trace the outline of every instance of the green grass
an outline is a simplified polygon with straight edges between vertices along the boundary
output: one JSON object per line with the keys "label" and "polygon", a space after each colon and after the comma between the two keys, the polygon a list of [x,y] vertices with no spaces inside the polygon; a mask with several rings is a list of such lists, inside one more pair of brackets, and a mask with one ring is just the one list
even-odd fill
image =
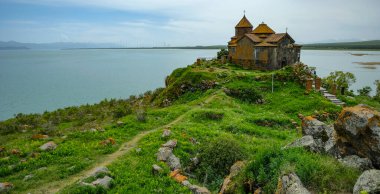
{"label": "green grass", "polygon": [[[281,150],[281,148],[301,136],[292,123],[292,119],[300,123],[297,114],[310,115],[319,112],[339,113],[341,109],[325,99],[318,93],[305,94],[304,88],[287,77],[290,73],[279,71],[275,74],[280,81],[275,81],[273,94],[271,87],[271,72],[249,71],[230,64],[219,64],[215,62],[206,62],[199,66],[191,66],[174,71],[167,80],[168,86],[164,89],[137,98],[131,97],[127,104],[109,106],[107,101],[104,105],[96,105],[106,112],[127,106],[132,112],[116,120],[109,115],[100,116],[77,127],[78,119],[57,123],[50,132],[45,126],[40,126],[21,132],[17,130],[0,136],[0,145],[6,148],[5,152],[0,153],[0,182],[7,181],[11,182],[16,186],[13,191],[17,193],[22,193],[52,181],[61,180],[87,169],[97,161],[106,155],[114,152],[125,142],[130,140],[139,133],[159,127],[161,129],[143,137],[137,146],[141,151],[132,150],[112,163],[109,168],[114,179],[112,188],[107,193],[191,193],[188,189],[168,177],[169,170],[166,164],[156,161],[156,153],[161,145],[170,139],[178,139],[178,144],[174,151],[175,155],[181,159],[181,164],[192,176],[188,178],[193,184],[204,185],[213,192],[217,192],[227,171],[217,172],[206,180],[202,168],[192,167],[190,158],[194,157],[203,150],[202,146],[227,136],[245,152],[244,158],[248,161],[248,167],[238,180],[243,182],[252,181],[269,193],[273,193],[279,176],[285,172],[293,171],[298,174],[306,187],[316,192],[351,192],[354,183],[360,172],[342,166],[332,157],[319,155],[300,149]],[[238,97],[228,95],[223,91],[223,87],[252,89],[266,101],[261,105]],[[99,188],[91,189],[74,184],[65,188],[61,193],[104,193],[105,191]],[[162,138],[162,127],[182,115],[182,120],[171,126],[172,134],[169,138]],[[56,150],[49,152],[40,152],[37,147],[50,140],[54,140],[58,145]],[[134,110],[142,108],[147,111],[147,119],[144,123],[137,120]],[[40,133],[48,133],[51,139],[47,140],[32,140],[31,135]],[[205,90],[199,87],[206,80],[220,83],[214,87]],[[153,164],[159,164],[165,171],[155,176],[151,171]],[[171,105],[164,108],[152,105],[161,105],[161,100],[173,96]],[[105,132],[88,132],[85,127],[97,126],[105,129]],[[113,138],[117,144],[105,146],[98,143],[108,138]],[[9,150],[18,148],[22,155],[12,155]],[[195,88],[178,91],[184,83]],[[64,114],[67,119],[71,114],[64,112],[48,113],[52,115]],[[22,180],[27,174],[34,174],[33,178],[27,181]],[[190,138],[195,138],[199,144],[192,144]],[[115,121],[122,121],[123,125],[117,125]],[[23,123],[16,119],[12,123]],[[246,189],[241,185],[240,191]],[[94,108],[89,105],[86,109]]]}

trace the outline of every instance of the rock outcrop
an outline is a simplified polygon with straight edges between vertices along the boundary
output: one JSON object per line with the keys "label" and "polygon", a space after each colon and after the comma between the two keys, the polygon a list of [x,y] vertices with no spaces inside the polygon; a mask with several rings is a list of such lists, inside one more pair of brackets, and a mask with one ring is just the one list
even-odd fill
{"label": "rock outcrop", "polygon": [[350,155],[352,156],[347,156],[341,159],[339,159],[340,162],[347,166],[359,169],[361,171],[370,170],[368,169],[373,169],[373,166],[371,161],[367,158],[360,158],[359,156],[355,155]]}
{"label": "rock outcrop", "polygon": [[[191,184],[187,179],[189,179],[187,177],[181,174],[181,166],[180,159],[173,154],[173,150],[176,146],[177,144],[177,140],[170,140],[163,144],[162,144],[158,151],[156,155],[158,161],[162,161],[166,162],[166,163],[172,171],[170,172],[169,176],[179,183],[180,183],[188,188],[195,194],[211,194],[211,193],[207,188],[196,185]],[[152,173],[155,174],[160,173],[161,170],[162,172],[162,168],[157,165],[153,165],[152,168]]]}
{"label": "rock outcrop", "polygon": [[223,194],[236,193],[236,189],[237,189],[239,184],[241,184],[234,181],[235,178],[241,171],[246,165],[246,163],[242,161],[238,161],[232,165],[230,169],[230,174],[224,179],[223,184],[219,192],[221,194]]}
{"label": "rock outcrop", "polygon": [[173,150],[176,146],[177,144],[177,140],[170,140],[163,144],[162,144],[157,153],[157,160],[160,161],[165,161],[172,171],[173,170],[180,169],[181,167],[180,159],[173,154]]}
{"label": "rock outcrop", "polygon": [[298,176],[294,173],[289,173],[291,174],[284,175],[280,178],[279,178],[276,194],[311,194],[303,185]]}
{"label": "rock outcrop", "polygon": [[380,168],[380,113],[364,105],[358,105],[354,107],[348,107],[343,109],[334,125],[336,133],[336,141],[339,151],[342,156],[354,155],[358,155],[359,157],[371,159],[372,163],[375,168]]}
{"label": "rock outcrop", "polygon": [[359,194],[363,192],[361,191],[364,191],[369,194],[375,194],[380,193],[380,170],[371,169],[373,170],[368,170],[362,173],[360,177],[358,179],[354,187],[353,192],[355,194]]}

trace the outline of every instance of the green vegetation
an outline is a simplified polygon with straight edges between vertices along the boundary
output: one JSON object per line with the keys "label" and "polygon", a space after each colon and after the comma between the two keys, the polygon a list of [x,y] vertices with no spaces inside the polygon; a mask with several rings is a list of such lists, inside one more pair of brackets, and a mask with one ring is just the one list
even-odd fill
{"label": "green vegetation", "polygon": [[[175,139],[179,142],[173,152],[181,161],[182,168],[191,183],[205,186],[213,192],[217,192],[231,165],[238,160],[247,160],[247,167],[237,180],[241,181],[239,192],[252,192],[253,188],[261,187],[268,193],[273,193],[276,188],[277,179],[281,174],[292,171],[297,173],[307,188],[317,193],[325,193],[351,192],[354,183],[359,175],[357,171],[340,165],[338,161],[329,156],[311,153],[301,149],[280,149],[301,136],[293,122],[300,124],[297,114],[312,115],[321,113],[338,114],[342,108],[333,104],[315,92],[305,93],[305,89],[298,82],[305,72],[303,67],[289,67],[273,72],[268,72],[245,70],[232,64],[222,64],[216,61],[203,61],[201,65],[194,64],[174,71],[166,80],[166,87],[124,100],[104,100],[98,104],[67,108],[42,114],[25,115],[21,114],[12,119],[0,123],[0,182],[8,181],[14,183],[14,193],[38,193],[43,189],[50,190],[59,186],[67,186],[60,193],[105,193],[100,187],[90,188],[75,183],[67,185],[67,180],[102,164],[104,158],[113,153],[123,152],[128,144],[131,149],[118,157],[108,157],[110,176],[114,179],[108,193],[191,193],[188,189],[168,176],[170,171],[165,163],[156,161],[156,154],[161,145],[171,139]],[[49,141],[54,141],[58,146],[54,151],[41,151],[38,147]],[[153,163],[163,168],[163,172],[155,175],[151,172]],[[162,131],[168,127],[172,132],[170,137],[162,137]],[[34,138],[37,134],[50,136],[46,139]],[[195,165],[192,161],[194,157],[199,157],[199,164]],[[34,175],[29,179],[24,181],[26,175]],[[275,79],[272,92],[272,73]],[[350,104],[361,103],[353,99]],[[132,140],[138,144],[130,143],[126,143]],[[327,118],[326,122],[333,122]]]}
{"label": "green vegetation", "polygon": [[221,59],[222,56],[228,56],[229,53],[228,50],[227,50],[224,48],[223,48],[218,52],[217,53],[217,59]]}
{"label": "green vegetation", "polygon": [[356,78],[355,78],[354,74],[353,74],[349,72],[335,71],[336,72],[331,72],[328,77],[323,78],[323,82],[325,87],[330,89],[334,88],[340,90],[340,94],[343,95],[344,95],[346,90],[354,83],[356,82]]}

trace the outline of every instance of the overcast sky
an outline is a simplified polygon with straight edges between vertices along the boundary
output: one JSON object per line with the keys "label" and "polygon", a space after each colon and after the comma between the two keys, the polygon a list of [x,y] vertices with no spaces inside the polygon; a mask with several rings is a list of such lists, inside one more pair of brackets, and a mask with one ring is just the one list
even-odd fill
{"label": "overcast sky", "polygon": [[263,21],[277,32],[284,32],[288,27],[288,33],[299,43],[367,40],[380,39],[380,0],[274,0],[268,1],[246,0],[209,0],[116,0],[0,0],[0,41],[34,42],[38,43],[53,42],[101,42],[122,44],[124,46],[155,46],[210,45],[225,44],[234,34],[234,27],[243,15],[243,10],[246,10],[246,16],[255,27]]}

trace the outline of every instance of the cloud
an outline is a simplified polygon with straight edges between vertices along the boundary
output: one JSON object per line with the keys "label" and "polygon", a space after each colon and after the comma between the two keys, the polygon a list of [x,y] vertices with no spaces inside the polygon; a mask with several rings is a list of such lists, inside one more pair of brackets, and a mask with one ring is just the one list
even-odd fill
{"label": "cloud", "polygon": [[[61,7],[68,10],[72,7],[79,7],[84,10],[88,9],[109,10],[104,12],[111,15],[115,11],[125,13],[125,19],[102,21],[81,20],[68,22],[63,19],[52,23],[45,23],[45,26],[38,25],[38,29],[26,30],[25,32],[32,31],[36,34],[57,33],[57,35],[49,35],[35,39],[49,41],[48,37],[58,39],[66,39],[80,41],[100,42],[105,41],[118,42],[144,42],[154,44],[154,42],[167,42],[173,45],[192,45],[225,44],[234,33],[234,27],[242,16],[244,10],[254,26],[264,21],[277,32],[284,32],[286,28],[297,42],[317,42],[334,39],[340,40],[349,39],[380,39],[380,25],[378,21],[380,14],[377,9],[380,5],[380,1],[374,0],[351,1],[339,0],[322,0],[318,1],[288,0],[257,1],[247,0],[235,1],[231,0],[221,1],[212,0],[208,1],[200,0],[141,0],[137,1],[123,0],[38,0],[31,1],[23,0],[12,0],[21,4],[35,4],[39,5]],[[0,32],[1,37],[11,37],[11,35]],[[43,21],[33,21],[37,23],[43,23]],[[63,33],[68,37],[60,37]],[[138,15],[131,18],[130,15]]]}

